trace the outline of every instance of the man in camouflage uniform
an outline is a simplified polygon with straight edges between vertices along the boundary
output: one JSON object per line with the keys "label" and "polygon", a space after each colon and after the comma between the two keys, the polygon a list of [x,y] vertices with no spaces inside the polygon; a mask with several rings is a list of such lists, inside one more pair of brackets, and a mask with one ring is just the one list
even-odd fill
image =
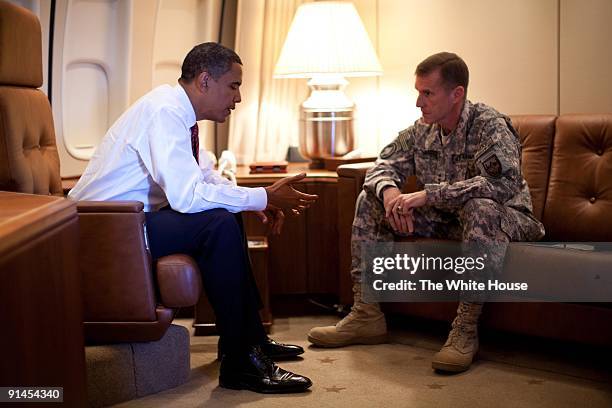
{"label": "man in camouflage uniform", "polygon": [[[544,234],[543,225],[534,218],[528,186],[521,173],[521,149],[520,140],[508,117],[481,103],[472,104],[466,97],[469,74],[465,62],[455,54],[443,52],[430,56],[417,67],[415,87],[419,93],[417,104],[423,116],[383,149],[374,167],[367,172],[363,190],[358,197],[351,238],[354,303],[350,314],[334,326],[312,328],[308,337],[313,344],[326,347],[337,347],[353,344],[377,344],[386,341],[387,332],[385,318],[377,303],[365,303],[361,293],[362,256],[361,247],[364,243],[393,241],[395,235],[412,234],[416,236],[453,239],[490,248],[504,248],[509,241],[539,240]],[[446,371],[463,371],[468,369],[478,348],[477,321],[482,309],[482,303],[462,301],[459,307],[446,343],[434,357],[432,368]],[[402,195],[400,189],[408,176],[416,176],[420,191]]]}

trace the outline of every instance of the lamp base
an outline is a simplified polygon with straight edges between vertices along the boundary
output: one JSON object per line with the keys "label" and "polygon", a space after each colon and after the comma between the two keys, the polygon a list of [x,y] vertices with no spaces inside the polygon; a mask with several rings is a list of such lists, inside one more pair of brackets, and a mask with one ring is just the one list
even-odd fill
{"label": "lamp base", "polygon": [[302,155],[316,161],[313,165],[323,167],[320,159],[341,156],[354,149],[353,120],[354,105],[343,91],[348,82],[342,77],[338,75],[320,75],[312,78],[308,84],[311,89],[311,93],[308,99],[301,105],[300,116],[299,148]]}
{"label": "lamp base", "polygon": [[287,152],[286,159],[284,159],[288,162],[293,163],[306,163],[310,160],[302,156],[299,150],[299,146],[289,146]]}
{"label": "lamp base", "polygon": [[299,141],[300,152],[306,157],[312,159],[330,157],[339,157],[353,150],[354,146],[353,123],[353,109],[348,109],[333,111],[321,111],[313,109],[302,109],[301,113]]}

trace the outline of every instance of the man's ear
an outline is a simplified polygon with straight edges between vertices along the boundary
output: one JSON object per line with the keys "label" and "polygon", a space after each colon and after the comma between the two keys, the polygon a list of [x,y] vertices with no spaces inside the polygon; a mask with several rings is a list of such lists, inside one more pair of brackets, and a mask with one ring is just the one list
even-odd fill
{"label": "man's ear", "polygon": [[208,72],[204,71],[203,72],[199,74],[196,80],[196,87],[202,92],[203,92],[207,91],[208,85],[209,79],[210,81],[210,76]]}
{"label": "man's ear", "polygon": [[453,91],[453,95],[456,101],[463,100],[465,96],[465,88],[462,86],[457,86]]}

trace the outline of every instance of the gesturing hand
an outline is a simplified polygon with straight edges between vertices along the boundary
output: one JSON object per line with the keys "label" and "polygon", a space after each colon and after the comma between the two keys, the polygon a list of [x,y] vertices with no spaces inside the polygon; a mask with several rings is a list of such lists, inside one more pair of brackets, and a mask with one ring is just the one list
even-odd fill
{"label": "gesturing hand", "polygon": [[274,208],[283,210],[287,210],[297,215],[310,206],[319,197],[316,195],[312,195],[301,192],[293,188],[292,184],[301,180],[307,176],[304,172],[295,176],[284,178],[265,188],[268,199],[268,206],[266,209]]}
{"label": "gesturing hand", "polygon": [[267,225],[267,229],[266,234],[278,235],[281,233],[284,222],[285,215],[281,209],[268,206],[267,210],[261,211],[256,211],[255,214],[259,217],[263,224]]}

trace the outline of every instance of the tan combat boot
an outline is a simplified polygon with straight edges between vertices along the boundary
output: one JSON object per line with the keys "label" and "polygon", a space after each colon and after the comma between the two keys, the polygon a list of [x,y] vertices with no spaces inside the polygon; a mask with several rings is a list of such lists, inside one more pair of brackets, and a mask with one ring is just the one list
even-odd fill
{"label": "tan combat boot", "polygon": [[452,328],[446,342],[440,351],[434,355],[432,362],[433,369],[451,372],[461,372],[467,370],[470,366],[479,346],[477,325],[482,308],[482,303],[460,302],[457,312],[457,316],[452,323]]}
{"label": "tan combat boot", "polygon": [[387,331],[385,317],[377,303],[368,304],[361,301],[360,284],[354,284],[353,288],[354,294],[354,304],[349,314],[334,326],[318,327],[311,329],[308,335],[308,340],[316,346],[325,347],[340,347],[355,344],[379,344],[387,341]]}

